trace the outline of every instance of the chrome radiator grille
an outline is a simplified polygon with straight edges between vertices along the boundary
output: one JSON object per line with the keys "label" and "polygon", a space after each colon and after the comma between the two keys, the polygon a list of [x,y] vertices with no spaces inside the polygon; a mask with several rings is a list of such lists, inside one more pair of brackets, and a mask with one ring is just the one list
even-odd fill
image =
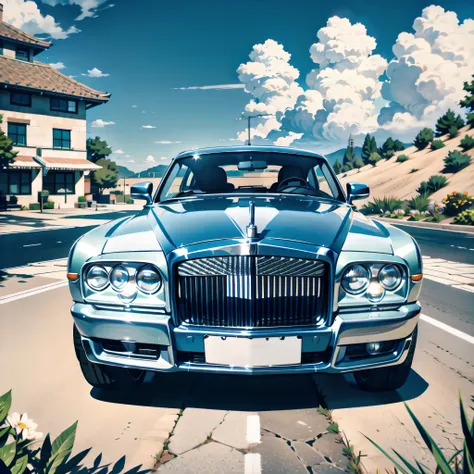
{"label": "chrome radiator grille", "polygon": [[325,276],[325,263],[315,260],[306,260],[287,257],[252,256],[232,256],[228,257],[215,257],[185,261],[177,266],[177,306],[178,322],[193,325],[248,328],[305,325],[314,324],[320,320],[324,313]]}

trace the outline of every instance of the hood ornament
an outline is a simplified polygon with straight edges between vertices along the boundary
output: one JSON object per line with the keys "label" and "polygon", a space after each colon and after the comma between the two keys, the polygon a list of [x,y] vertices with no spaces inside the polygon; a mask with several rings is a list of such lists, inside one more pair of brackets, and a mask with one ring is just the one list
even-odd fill
{"label": "hood ornament", "polygon": [[250,221],[246,228],[246,234],[248,239],[256,239],[258,235],[258,232],[257,227],[255,224],[255,206],[254,202],[250,201],[249,202],[249,207]]}

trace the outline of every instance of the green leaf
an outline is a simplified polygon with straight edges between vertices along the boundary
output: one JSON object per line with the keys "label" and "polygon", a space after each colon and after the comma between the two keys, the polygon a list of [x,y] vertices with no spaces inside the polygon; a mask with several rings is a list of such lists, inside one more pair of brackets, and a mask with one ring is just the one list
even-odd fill
{"label": "green leaf", "polygon": [[42,470],[46,471],[47,464],[49,459],[51,456],[51,443],[50,436],[51,435],[47,434],[43,442],[41,449],[39,462]]}
{"label": "green leaf", "polygon": [[88,454],[92,448],[88,448],[88,449],[82,451],[70,459],[64,464],[58,468],[57,473],[67,473],[73,471],[73,469],[81,464],[81,463]]}
{"label": "green leaf", "polygon": [[1,396],[0,397],[0,426],[4,422],[8,414],[11,407],[11,403],[12,399],[11,394],[11,390]]}
{"label": "green leaf", "polygon": [[0,448],[0,458],[8,467],[12,463],[15,458],[16,452],[16,442],[13,442]]}
{"label": "green leaf", "polygon": [[420,472],[411,464],[401,455],[394,449],[392,448],[393,451],[398,457],[408,468],[412,474],[420,474]]}
{"label": "green leaf", "polygon": [[471,457],[474,457],[474,437],[473,433],[474,429],[474,422],[470,428],[467,416],[465,412],[460,392],[459,394],[460,408],[461,424],[463,432],[468,453],[470,453]]}
{"label": "green leaf", "polygon": [[454,474],[454,472],[449,465],[441,450],[428,433],[418,419],[411,410],[405,402],[405,406],[408,412],[419,432],[425,443],[432,453],[438,466],[443,474]]}
{"label": "green leaf", "polygon": [[339,432],[339,428],[337,423],[334,422],[330,424],[327,429],[328,432],[338,434]]}
{"label": "green leaf", "polygon": [[25,455],[21,457],[16,461],[15,465],[11,467],[11,473],[14,474],[22,474],[25,470],[28,464],[28,454],[25,454]]}
{"label": "green leaf", "polygon": [[427,474],[427,472],[421,464],[416,460],[415,461],[418,467],[421,474]]}
{"label": "green leaf", "polygon": [[395,468],[395,473],[398,470],[404,474],[411,474],[393,458],[380,446],[371,439],[365,435],[362,435],[371,442],[382,454],[394,464]]}
{"label": "green leaf", "polygon": [[47,470],[48,474],[54,474],[56,470],[61,464],[66,462],[73,448],[75,437],[77,425],[77,420],[75,423],[61,433],[54,441],[52,445],[52,453],[50,458],[48,462],[48,468]]}
{"label": "green leaf", "polygon": [[11,430],[11,428],[12,427],[8,426],[7,427],[0,429],[0,447],[5,445],[8,438],[8,436]]}

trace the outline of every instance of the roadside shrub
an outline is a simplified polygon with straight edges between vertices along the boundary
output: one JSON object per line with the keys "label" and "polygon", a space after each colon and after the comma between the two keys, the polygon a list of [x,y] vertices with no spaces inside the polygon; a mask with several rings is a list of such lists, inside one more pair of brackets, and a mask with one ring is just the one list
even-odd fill
{"label": "roadside shrub", "polygon": [[412,168],[410,172],[410,173],[414,173],[418,171],[419,171],[419,169],[413,168]]}
{"label": "roadside shrub", "polygon": [[40,210],[40,204],[38,203],[30,203],[29,206],[29,210]]}
{"label": "roadside shrub", "polygon": [[361,211],[362,213],[367,215],[380,214],[394,214],[396,210],[401,209],[403,205],[403,201],[393,197],[384,197],[382,198],[374,198],[373,202],[370,202],[362,206]]}
{"label": "roadside shrub", "polygon": [[403,154],[402,154],[397,157],[396,162],[401,163],[408,161],[408,159],[409,159],[407,155]]}
{"label": "roadside shrub", "polygon": [[468,166],[471,162],[471,158],[467,155],[466,155],[456,150],[454,151],[450,151],[447,156],[444,160],[445,167],[443,172],[450,173],[454,173],[458,172]]}
{"label": "roadside shrub", "polygon": [[9,203],[13,205],[16,205],[18,202],[18,197],[15,195],[11,195],[10,198]]}
{"label": "roadside shrub", "polygon": [[78,202],[82,203],[86,203],[87,201],[86,197],[84,196],[79,196],[78,198]]}
{"label": "roadside shrub", "polygon": [[439,223],[447,217],[443,214],[444,208],[444,206],[442,206],[438,203],[435,202],[433,205],[428,207],[428,210],[430,214],[430,217],[428,217],[427,221]]}
{"label": "roadside shrub", "polygon": [[366,165],[365,164],[364,162],[361,158],[357,158],[354,162],[354,168],[359,169]]}
{"label": "roadside shrub", "polygon": [[414,143],[414,144],[418,150],[421,150],[427,147],[430,142],[434,139],[434,134],[433,130],[428,128],[424,128],[419,132],[415,138]]}
{"label": "roadside shrub", "polygon": [[44,209],[54,209],[55,203],[52,201],[48,201],[44,203],[43,206]]}
{"label": "roadside shrub", "polygon": [[431,146],[430,147],[432,151],[437,150],[442,148],[446,146],[445,145],[442,140],[436,139],[431,142]]}
{"label": "roadside shrub", "polygon": [[428,211],[424,211],[420,212],[421,211],[414,209],[416,210],[412,210],[409,212],[410,216],[409,220],[412,221],[418,221],[426,219],[429,215],[429,213]]}
{"label": "roadside shrub", "polygon": [[[434,440],[411,410],[405,402],[405,407],[425,443],[432,454],[437,467],[434,472],[441,474],[451,474],[463,472],[467,474],[468,472],[472,473],[472,466],[474,466],[474,422],[469,420],[466,414],[460,393],[459,400],[461,424],[464,439],[462,445],[464,447],[453,455],[449,454],[447,459],[441,449]],[[383,455],[393,463],[395,472],[402,474],[424,474],[428,471],[419,461],[407,461],[405,457],[392,448],[394,454],[390,454],[370,438],[366,437]]]}
{"label": "roadside shrub", "polygon": [[459,129],[455,126],[451,126],[453,127],[450,127],[448,132],[450,137],[450,138],[454,138],[458,135]]}
{"label": "roadside shrub", "polygon": [[428,211],[429,202],[429,198],[425,195],[421,195],[414,197],[409,200],[406,201],[406,205],[409,210],[415,210],[421,212],[419,213],[423,212]]}
{"label": "roadside shrub", "polygon": [[468,209],[463,211],[455,217],[454,222],[454,223],[463,225],[467,225],[474,226],[474,209]]}
{"label": "roadside shrub", "polygon": [[110,194],[117,195],[123,195],[123,191],[119,190],[114,190],[110,192]]}
{"label": "roadside shrub", "polygon": [[460,146],[463,150],[464,151],[470,150],[470,149],[474,148],[474,138],[468,135],[466,135],[460,142]]}
{"label": "roadside shrub", "polygon": [[429,179],[427,183],[430,193],[433,193],[441,189],[447,185],[449,180],[445,177],[440,175],[432,175]]}
{"label": "roadside shrub", "polygon": [[[125,457],[123,457],[112,466],[100,466],[102,455],[97,457],[90,469],[81,464],[92,448],[85,449],[71,458],[76,435],[77,421],[61,433],[57,438],[52,441],[48,433],[45,437],[40,448],[38,444],[43,437],[43,433],[36,431],[38,425],[24,413],[9,413],[12,401],[11,390],[0,397],[0,471],[15,474],[34,473],[39,474],[96,473],[100,472],[104,474],[109,473],[120,474],[125,468]],[[149,471],[141,470],[139,465],[127,472],[142,474]]]}
{"label": "roadside shrub", "polygon": [[427,182],[426,181],[422,181],[419,186],[416,190],[419,195],[422,196],[426,196],[430,194],[430,190]]}
{"label": "roadside shrub", "polygon": [[130,198],[126,199],[126,204],[134,204],[134,200]]}
{"label": "roadside shrub", "polygon": [[456,216],[465,210],[469,209],[473,205],[474,201],[474,196],[470,196],[467,192],[462,193],[454,192],[447,195],[441,202],[445,205],[444,213],[449,216]]}
{"label": "roadside shrub", "polygon": [[381,156],[376,152],[372,152],[369,157],[368,159],[368,163],[373,165],[374,166],[375,166],[377,162],[381,160]]}

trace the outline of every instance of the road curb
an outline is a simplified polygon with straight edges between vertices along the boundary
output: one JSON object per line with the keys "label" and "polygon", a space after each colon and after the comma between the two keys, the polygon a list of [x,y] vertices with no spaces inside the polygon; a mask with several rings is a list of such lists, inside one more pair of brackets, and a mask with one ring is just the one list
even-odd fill
{"label": "road curb", "polygon": [[373,219],[385,222],[395,225],[406,225],[404,226],[423,228],[437,230],[448,230],[454,232],[460,232],[470,234],[474,234],[474,226],[468,226],[453,224],[442,224],[427,222],[411,221],[407,221],[398,219],[394,219],[378,217]]}

